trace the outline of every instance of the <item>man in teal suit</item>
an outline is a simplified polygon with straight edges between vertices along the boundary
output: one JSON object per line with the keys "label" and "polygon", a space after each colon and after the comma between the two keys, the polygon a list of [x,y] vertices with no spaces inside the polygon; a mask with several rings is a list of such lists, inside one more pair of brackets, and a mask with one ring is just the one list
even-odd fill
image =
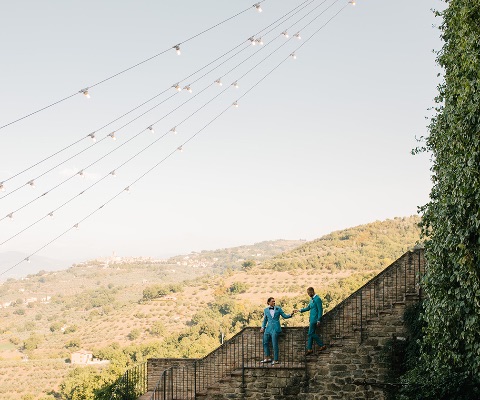
{"label": "man in teal suit", "polygon": [[[281,316],[285,319],[291,318],[293,315],[284,313],[281,307],[275,306],[275,299],[271,296],[267,301],[268,306],[264,310],[264,316],[260,332],[264,332],[263,341],[263,345],[265,354],[265,358],[261,363],[266,363],[271,362],[272,366],[278,363],[278,356],[279,352],[278,343],[278,337],[281,332],[280,317]],[[274,357],[273,361],[271,360],[269,343],[270,339],[272,342]]]}
{"label": "man in teal suit", "polygon": [[313,341],[315,341],[319,347],[319,351],[323,351],[326,350],[326,346],[324,345],[322,340],[315,332],[316,327],[320,325],[320,323],[323,313],[323,309],[322,302],[319,296],[315,292],[313,287],[309,287],[307,290],[307,293],[311,299],[307,307],[303,308],[299,310],[294,310],[294,314],[298,312],[304,313],[302,312],[310,311],[309,319],[309,323],[308,338],[306,355],[309,355],[313,353],[312,346],[313,348]]}

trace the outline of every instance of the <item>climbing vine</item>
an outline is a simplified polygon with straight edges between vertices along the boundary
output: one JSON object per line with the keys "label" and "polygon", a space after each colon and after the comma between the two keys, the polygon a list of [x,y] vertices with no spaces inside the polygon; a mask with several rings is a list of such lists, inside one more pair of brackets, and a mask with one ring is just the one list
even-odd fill
{"label": "climbing vine", "polygon": [[442,398],[457,399],[480,398],[480,66],[480,0],[445,0],[447,7],[444,11],[435,13],[442,18],[440,30],[444,45],[437,55],[437,62],[443,69],[443,82],[439,85],[434,116],[431,121],[425,147],[432,156],[432,177],[433,185],[428,203],[420,209],[422,216],[422,234],[426,240],[425,245],[428,268],[424,283],[427,298],[423,316],[427,325],[424,332],[423,345],[423,361],[410,376],[410,383],[420,384],[412,393],[421,388],[422,398]]}

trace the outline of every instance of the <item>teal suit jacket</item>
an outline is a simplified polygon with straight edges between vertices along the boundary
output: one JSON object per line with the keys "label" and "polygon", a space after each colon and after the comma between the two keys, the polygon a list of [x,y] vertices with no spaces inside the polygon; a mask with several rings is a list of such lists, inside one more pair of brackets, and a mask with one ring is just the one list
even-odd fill
{"label": "teal suit jacket", "polygon": [[308,311],[310,311],[309,322],[311,323],[315,323],[320,322],[321,318],[323,314],[323,309],[322,302],[320,298],[316,293],[311,299],[307,307],[304,308],[299,311],[302,313]]}
{"label": "teal suit jacket", "polygon": [[286,314],[283,311],[281,307],[274,306],[274,314],[272,318],[269,307],[264,308],[264,316],[262,324],[262,328],[265,329],[265,333],[271,333],[275,332],[279,333],[281,332],[280,317],[281,316],[286,319],[291,318],[292,315]]}

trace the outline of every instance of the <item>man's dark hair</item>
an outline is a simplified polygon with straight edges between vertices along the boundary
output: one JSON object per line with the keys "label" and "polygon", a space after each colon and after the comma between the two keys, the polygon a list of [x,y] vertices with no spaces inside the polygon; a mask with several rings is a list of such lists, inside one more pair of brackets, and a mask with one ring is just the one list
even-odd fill
{"label": "man's dark hair", "polygon": [[267,305],[273,298],[274,300],[274,297],[269,297],[267,301]]}
{"label": "man's dark hair", "polygon": [[313,287],[310,287],[306,289],[308,290],[306,291],[310,291],[315,292]]}

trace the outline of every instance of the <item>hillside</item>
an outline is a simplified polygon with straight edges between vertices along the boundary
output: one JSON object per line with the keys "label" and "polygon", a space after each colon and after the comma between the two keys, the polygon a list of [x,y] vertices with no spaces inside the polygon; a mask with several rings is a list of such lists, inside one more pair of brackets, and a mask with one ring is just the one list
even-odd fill
{"label": "hillside", "polygon": [[[0,304],[13,303],[0,310],[0,399],[20,399],[28,394],[39,393],[27,399],[53,399],[61,390],[60,383],[67,382],[62,391],[67,393],[71,381],[79,378],[68,374],[75,369],[68,361],[72,351],[82,348],[94,351],[96,356],[108,358],[113,362],[102,374],[116,376],[129,364],[140,362],[151,355],[176,357],[201,356],[219,344],[221,335],[228,337],[246,325],[259,326],[261,311],[268,296],[273,295],[287,311],[306,302],[305,287],[313,285],[323,298],[326,310],[332,307],[416,243],[419,237],[418,216],[373,223],[332,233],[311,242],[282,240],[173,257],[167,260],[135,259],[114,259],[89,261],[62,271],[38,273],[21,280],[10,279],[0,286]],[[304,315],[287,321],[292,325],[305,324]]]}
{"label": "hillside", "polygon": [[300,269],[307,269],[336,271],[347,270],[362,270],[366,269],[379,270],[389,265],[400,255],[414,245],[419,238],[420,232],[418,225],[420,218],[416,216],[401,218],[396,218],[392,220],[379,221],[331,233],[320,238],[306,243],[291,251],[283,253],[266,262],[264,266],[280,271]]}

